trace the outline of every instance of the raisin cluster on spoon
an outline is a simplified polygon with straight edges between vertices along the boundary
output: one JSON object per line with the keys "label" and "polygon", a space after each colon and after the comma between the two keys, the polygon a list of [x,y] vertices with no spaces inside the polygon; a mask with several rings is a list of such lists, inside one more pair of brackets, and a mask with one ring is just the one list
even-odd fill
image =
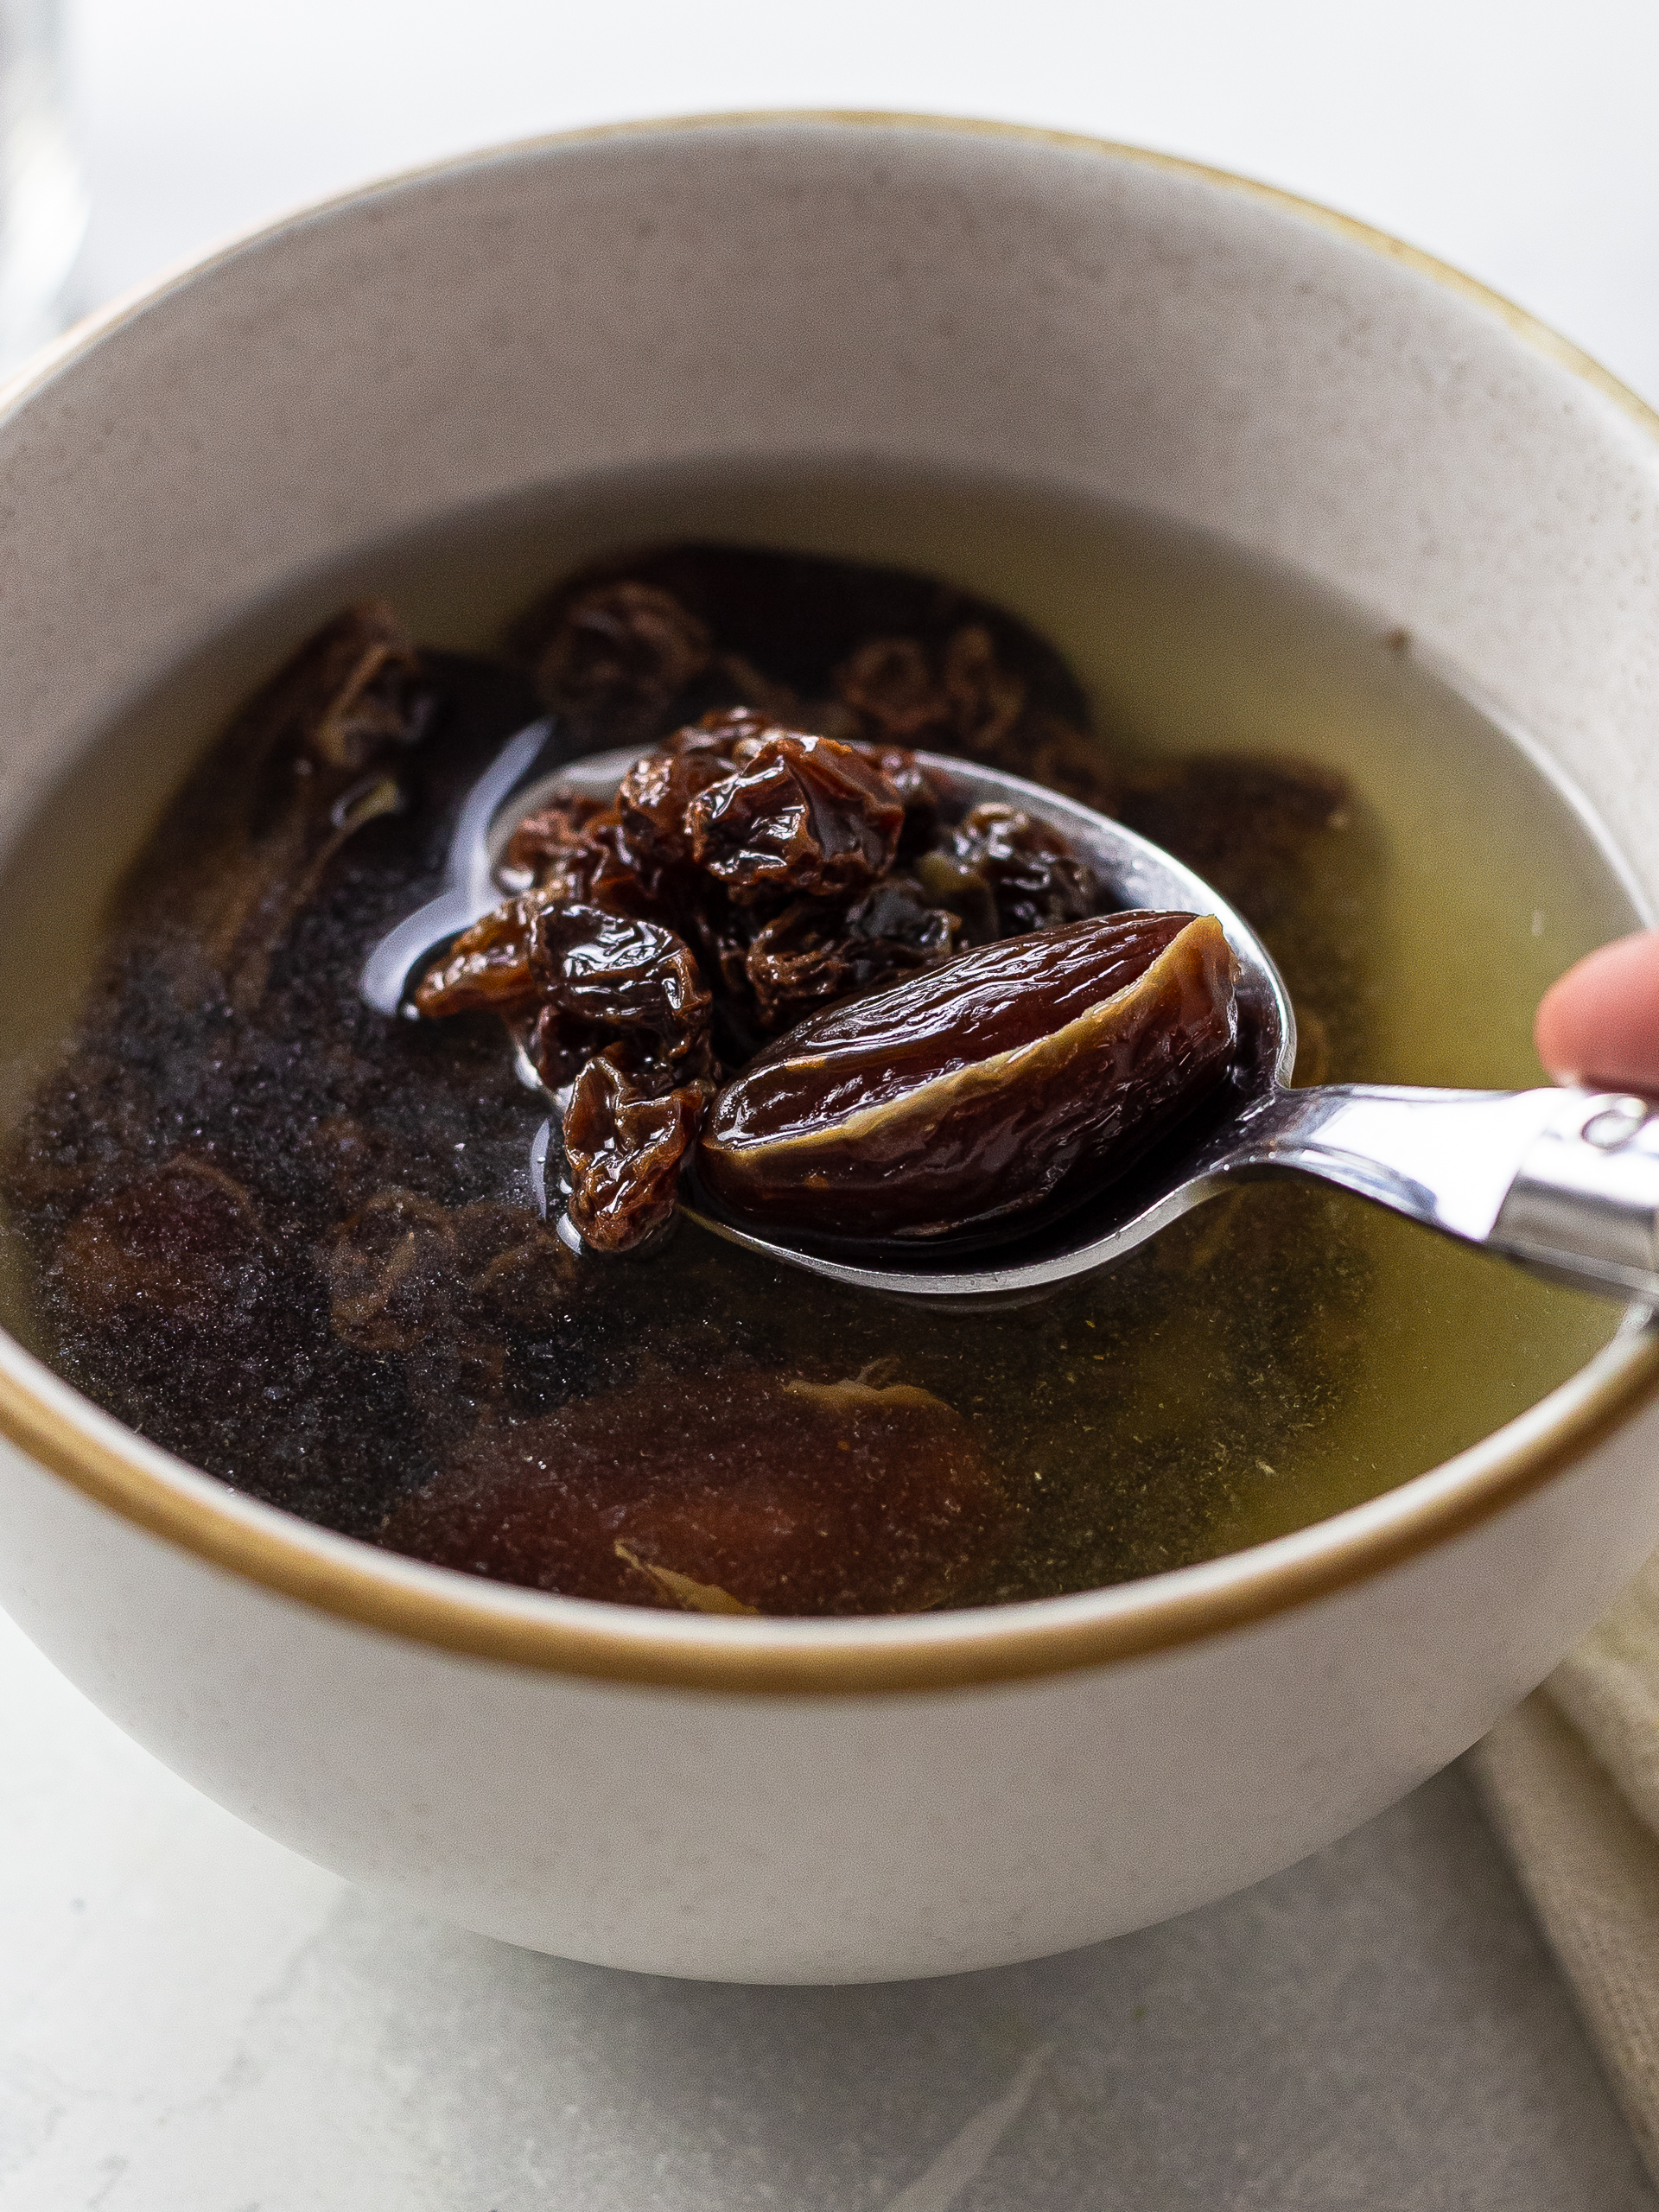
{"label": "raisin cluster on spoon", "polygon": [[636,1247],[672,1216],[679,1169],[720,1083],[810,1013],[945,962],[964,947],[1083,918],[1096,902],[1093,879],[1056,833],[1013,808],[982,805],[953,827],[941,825],[938,795],[912,752],[787,729],[751,708],[716,709],[634,762],[610,805],[567,794],[518,825],[503,856],[502,878],[513,894],[457,939],[417,988],[416,1008],[430,1019],[488,1007],[504,1016],[544,1084],[561,1098],[571,1222],[592,1247],[613,1253]]}

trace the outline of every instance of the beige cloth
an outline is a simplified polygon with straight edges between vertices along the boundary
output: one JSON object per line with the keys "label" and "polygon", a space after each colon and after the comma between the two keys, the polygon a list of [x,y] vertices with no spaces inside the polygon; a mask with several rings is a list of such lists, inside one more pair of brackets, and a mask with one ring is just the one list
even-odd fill
{"label": "beige cloth", "polygon": [[1497,1726],[1471,1758],[1487,1807],[1580,2006],[1649,2170],[1659,2181],[1659,1559],[1655,1559],[1605,1618],[1530,1699]]}

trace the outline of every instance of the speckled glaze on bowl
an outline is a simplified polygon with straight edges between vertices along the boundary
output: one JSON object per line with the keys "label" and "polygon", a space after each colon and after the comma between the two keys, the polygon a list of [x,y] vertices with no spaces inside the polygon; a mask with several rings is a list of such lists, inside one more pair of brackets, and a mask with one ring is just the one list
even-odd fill
{"label": "speckled glaze on bowl", "polygon": [[[1046,480],[1149,507],[1306,569],[1411,631],[1524,723],[1620,834],[1638,883],[1659,893],[1659,448],[1654,418],[1571,348],[1467,281],[1325,211],[1179,162],[1074,138],[930,119],[804,116],[707,120],[553,139],[446,165],[303,213],[111,310],[0,395],[0,658],[7,689],[0,845],[23,837],[48,790],[125,702],[244,609],[331,556],[518,487],[626,462],[841,454]],[[215,1799],[313,1859],[484,1932],[567,1955],[671,1974],[776,1982],[881,1979],[988,1966],[1081,1944],[1212,1899],[1324,1844],[1444,1764],[1543,1675],[1659,1540],[1659,1339],[1637,1329],[1498,1435],[1370,1504],[1236,1556],[1105,1592],[977,1613],[821,1624],[641,1613],[484,1584],[359,1546],[245,1499],[136,1439],[9,1342],[0,1343],[0,1597],[45,1650],[121,1725]]]}

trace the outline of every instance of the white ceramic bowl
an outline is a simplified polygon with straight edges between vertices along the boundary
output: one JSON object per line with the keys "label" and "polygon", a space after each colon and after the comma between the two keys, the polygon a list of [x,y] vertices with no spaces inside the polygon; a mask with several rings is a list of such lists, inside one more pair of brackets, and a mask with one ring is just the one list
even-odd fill
{"label": "white ceramic bowl", "polygon": [[[701,122],[561,138],[445,166],[305,213],[118,308],[10,390],[0,416],[0,656],[7,696],[0,842],[23,836],[47,790],[123,703],[247,607],[329,557],[521,486],[627,463],[796,454],[870,456],[1051,480],[1141,505],[1301,567],[1421,637],[1521,719],[1621,834],[1646,892],[1659,893],[1659,450],[1654,419],[1573,350],[1471,283],[1344,219],[1237,181],[1121,148],[986,125],[806,118]],[[1202,1904],[1333,1839],[1454,1757],[1545,1673],[1659,1540],[1659,1341],[1634,1332],[1501,1434],[1371,1503],[1239,1555],[1104,1592],[976,1613],[868,1621],[738,1620],[632,1611],[486,1584],[357,1545],[244,1498],[134,1438],[8,1342],[0,1347],[0,1596],[45,1650],[120,1724],[221,1803],[315,1859],[493,1936],[576,1957],[680,1974],[782,1982],[932,1974],[1053,1952]]]}

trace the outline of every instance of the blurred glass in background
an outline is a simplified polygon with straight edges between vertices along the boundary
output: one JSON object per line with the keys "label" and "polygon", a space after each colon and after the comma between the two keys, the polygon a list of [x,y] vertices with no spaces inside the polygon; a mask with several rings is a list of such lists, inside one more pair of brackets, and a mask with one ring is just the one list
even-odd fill
{"label": "blurred glass in background", "polygon": [[65,290],[86,224],[86,201],[66,117],[60,0],[0,0],[0,374],[8,371],[63,326]]}

